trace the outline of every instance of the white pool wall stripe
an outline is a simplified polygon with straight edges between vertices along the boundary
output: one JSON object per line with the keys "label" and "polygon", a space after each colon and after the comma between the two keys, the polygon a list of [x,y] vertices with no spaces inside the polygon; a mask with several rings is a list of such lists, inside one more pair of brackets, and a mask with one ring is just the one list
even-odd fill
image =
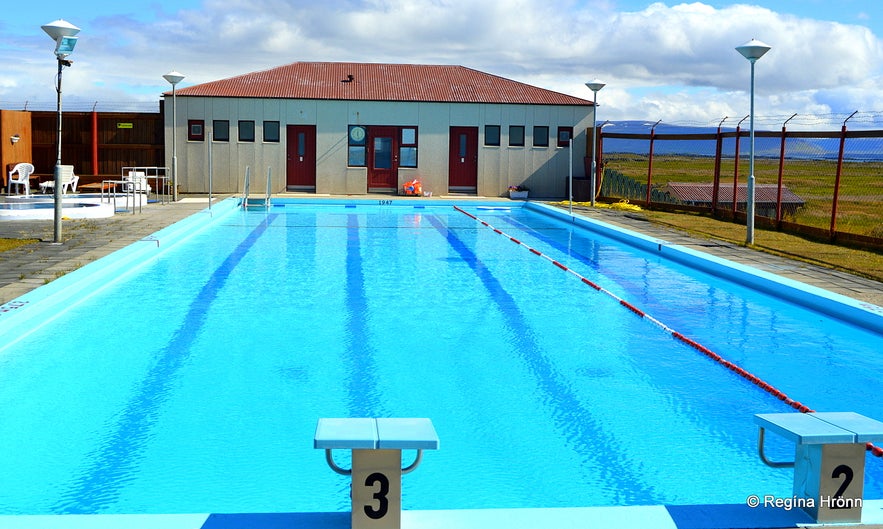
{"label": "white pool wall stripe", "polygon": [[[408,529],[486,529],[490,528],[523,529],[551,528],[560,529],[678,529],[679,525],[665,505],[609,507],[419,510],[402,510],[402,527]],[[300,529],[328,529],[334,527],[349,527],[349,512],[307,513],[305,517],[295,513],[265,513],[222,515],[214,524],[211,514],[96,515],[0,515],[0,526],[4,529],[158,529],[218,529],[236,527],[296,527]],[[798,509],[789,510],[770,508],[747,509],[746,504],[686,506],[695,512],[690,520],[681,520],[689,527],[753,527],[764,528],[813,526]],[[883,500],[863,500],[862,524],[837,524],[838,527],[879,527],[883,520]],[[334,494],[340,491],[320,491],[319,494]]]}

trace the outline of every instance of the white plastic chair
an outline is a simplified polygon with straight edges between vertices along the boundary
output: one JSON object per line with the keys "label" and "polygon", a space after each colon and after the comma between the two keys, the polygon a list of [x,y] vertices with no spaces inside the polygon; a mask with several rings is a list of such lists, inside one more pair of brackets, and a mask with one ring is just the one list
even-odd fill
{"label": "white plastic chair", "polygon": [[127,176],[125,179],[126,181],[123,185],[123,191],[127,193],[142,193],[149,194],[152,189],[147,180],[145,173],[141,171],[129,171]]}
{"label": "white plastic chair", "polygon": [[[69,191],[75,194],[79,178],[78,175],[74,174],[72,165],[60,165],[62,194],[66,194]],[[54,177],[53,179],[39,184],[42,192],[45,193],[50,189],[54,190],[55,184]]]}
{"label": "white plastic chair", "polygon": [[[24,186],[25,195],[29,195],[30,189],[30,177],[34,170],[34,166],[29,163],[20,163],[15,165],[13,169],[9,173],[7,194],[12,194],[12,186],[15,185],[18,193],[18,186]],[[15,177],[12,175],[18,175]]]}

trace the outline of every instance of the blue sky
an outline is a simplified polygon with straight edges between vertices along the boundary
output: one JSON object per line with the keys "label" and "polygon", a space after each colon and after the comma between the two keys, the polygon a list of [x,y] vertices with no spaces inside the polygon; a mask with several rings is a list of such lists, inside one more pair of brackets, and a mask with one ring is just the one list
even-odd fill
{"label": "blue sky", "polygon": [[81,108],[154,110],[162,92],[169,88],[161,76],[174,68],[187,76],[182,87],[298,61],[347,61],[458,64],[588,99],[593,96],[583,83],[597,77],[608,83],[598,94],[600,119],[716,125],[723,118],[737,120],[748,111],[749,64],[733,48],[755,37],[774,48],[757,63],[757,122],[772,127],[797,112],[789,126],[813,128],[817,123],[838,124],[855,110],[860,111],[851,124],[883,117],[883,3],[876,0],[815,0],[664,2],[629,0],[324,0],[81,0],[76,2],[44,1],[6,2],[0,18],[0,101],[2,108],[53,106],[55,66],[51,43],[39,26],[62,17],[82,29],[71,67],[64,74],[65,108]]}

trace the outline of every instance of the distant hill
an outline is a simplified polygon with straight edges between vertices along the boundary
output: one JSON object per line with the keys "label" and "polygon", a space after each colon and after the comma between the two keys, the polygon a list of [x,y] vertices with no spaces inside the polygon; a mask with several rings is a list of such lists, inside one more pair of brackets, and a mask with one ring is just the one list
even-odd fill
{"label": "distant hill", "polygon": [[[654,123],[642,121],[611,121],[604,129],[604,149],[608,152],[624,152],[640,154],[647,154],[649,149],[649,139],[620,139],[609,136],[620,133],[649,135]],[[837,159],[839,148],[839,138],[788,138],[786,142],[786,158],[819,159]],[[657,139],[654,143],[654,154],[671,155],[715,156],[715,140],[671,140]],[[848,138],[845,144],[844,157],[852,161],[883,161],[883,138]],[[659,123],[655,129],[656,135],[681,134],[716,134],[717,127],[697,127]],[[755,136],[755,156],[779,158],[781,142],[779,137],[765,138]],[[722,149],[725,156],[734,157],[736,143],[734,138],[724,138]],[[747,156],[749,152],[749,141],[747,136],[740,139],[740,156]],[[735,127],[721,127],[723,132],[735,132]],[[743,127],[742,131],[747,133],[748,127]]]}

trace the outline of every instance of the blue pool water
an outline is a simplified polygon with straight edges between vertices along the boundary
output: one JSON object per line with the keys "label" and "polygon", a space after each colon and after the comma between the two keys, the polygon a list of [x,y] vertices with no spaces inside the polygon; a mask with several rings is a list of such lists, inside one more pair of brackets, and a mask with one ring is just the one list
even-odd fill
{"label": "blue pool water", "polygon": [[[416,207],[405,201],[399,205],[288,205],[261,212],[219,214],[205,230],[195,230],[184,243],[152,252],[141,266],[122,265],[64,301],[61,313],[50,297],[12,304],[14,317],[0,316],[0,335],[15,337],[0,353],[0,514],[348,511],[348,479],[331,472],[311,442],[318,417],[430,417],[441,440],[440,450],[427,453],[419,470],[403,478],[406,509],[439,509],[667,504],[742,503],[751,494],[791,497],[791,471],[767,468],[757,459],[754,414],[794,410],[575,277],[447,204]],[[883,336],[673,262],[529,208],[483,209],[468,204],[462,208],[560,263],[818,411],[852,411],[883,419],[875,399],[883,373]],[[883,460],[868,455],[865,498],[883,498]],[[769,456],[788,460],[791,446],[770,437]],[[23,322],[35,331],[21,334]]]}

